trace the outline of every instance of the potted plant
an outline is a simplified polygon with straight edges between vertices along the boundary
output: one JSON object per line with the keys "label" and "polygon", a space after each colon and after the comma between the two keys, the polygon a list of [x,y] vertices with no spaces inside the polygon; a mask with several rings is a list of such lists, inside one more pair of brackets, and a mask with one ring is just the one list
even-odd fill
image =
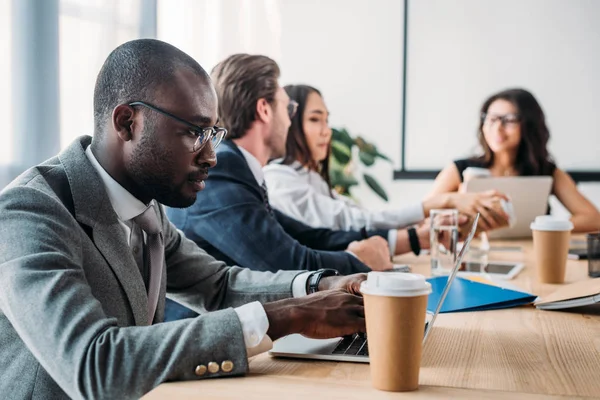
{"label": "potted plant", "polygon": [[[358,151],[358,159],[364,166],[369,167],[373,165],[378,158],[386,161],[391,162],[389,158],[378,151],[376,147],[359,136],[353,139],[345,128],[337,129],[333,127],[332,131],[330,164],[329,168],[332,187],[339,193],[347,196],[351,196],[349,189],[359,183],[354,175],[353,166],[354,162],[353,157],[353,149],[356,147]],[[388,198],[387,193],[373,176],[365,172],[361,175],[368,186],[380,197],[387,202]]]}

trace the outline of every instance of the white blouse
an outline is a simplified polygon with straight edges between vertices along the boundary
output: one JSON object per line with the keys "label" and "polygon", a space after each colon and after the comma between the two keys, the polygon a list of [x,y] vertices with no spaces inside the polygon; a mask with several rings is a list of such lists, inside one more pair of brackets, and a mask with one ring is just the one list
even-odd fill
{"label": "white blouse", "polygon": [[368,229],[392,229],[405,227],[420,222],[425,218],[421,202],[398,210],[372,210],[359,206],[350,199],[340,195],[332,190],[333,199],[327,184],[319,174],[301,166],[298,162],[288,165],[283,165],[275,162],[263,167],[264,176],[271,206],[288,215],[313,227],[323,227],[340,230],[359,230],[364,227]]}

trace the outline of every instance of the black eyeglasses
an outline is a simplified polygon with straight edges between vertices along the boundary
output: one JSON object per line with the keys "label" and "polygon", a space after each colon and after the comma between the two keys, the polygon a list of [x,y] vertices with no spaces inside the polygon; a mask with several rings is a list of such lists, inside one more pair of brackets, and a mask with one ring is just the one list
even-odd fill
{"label": "black eyeglasses", "polygon": [[130,106],[143,106],[173,119],[188,126],[191,133],[197,137],[192,147],[191,152],[196,152],[203,148],[209,141],[212,143],[212,148],[216,149],[228,132],[225,128],[215,126],[202,128],[153,105],[140,101],[136,101],[128,104]]}
{"label": "black eyeglasses", "polygon": [[519,115],[517,114],[495,115],[493,114],[482,113],[481,116],[482,123],[485,125],[492,126],[499,120],[501,125],[507,128],[515,128],[519,123],[521,119]]}
{"label": "black eyeglasses", "polygon": [[289,104],[288,102],[287,108],[288,114],[290,119],[292,119],[295,115],[297,111],[298,107],[298,103],[295,101],[290,99]]}

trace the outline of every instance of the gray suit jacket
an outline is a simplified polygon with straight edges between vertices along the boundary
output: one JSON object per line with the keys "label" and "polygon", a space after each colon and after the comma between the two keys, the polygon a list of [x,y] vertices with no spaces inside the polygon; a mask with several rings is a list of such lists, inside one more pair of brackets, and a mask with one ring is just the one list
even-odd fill
{"label": "gray suit jacket", "polygon": [[[244,374],[248,367],[241,325],[233,307],[255,300],[264,302],[291,297],[291,282],[298,272],[256,272],[236,267],[229,267],[208,255],[173,227],[160,208],[159,215],[165,239],[165,270],[154,324],[147,327],[147,297],[144,283],[101,181],[83,152],[92,139],[82,136],[59,155],[24,173],[0,193],[0,393],[10,399],[105,398],[137,398],[164,381],[187,380]],[[197,318],[161,324],[166,291],[177,301],[203,314]],[[220,365],[225,360],[233,361],[234,369],[230,372],[208,373],[201,377],[194,375],[196,366],[215,362]]]}

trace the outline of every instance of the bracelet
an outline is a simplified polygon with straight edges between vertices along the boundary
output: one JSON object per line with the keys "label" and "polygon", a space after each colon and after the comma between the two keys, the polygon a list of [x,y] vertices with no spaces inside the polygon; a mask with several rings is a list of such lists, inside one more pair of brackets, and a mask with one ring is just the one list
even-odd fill
{"label": "bracelet", "polygon": [[415,227],[411,227],[407,229],[410,246],[413,253],[418,256],[419,255],[421,251],[421,247],[419,241],[416,231]]}
{"label": "bracelet", "polygon": [[307,282],[306,290],[307,294],[310,294],[318,292],[319,284],[322,278],[331,276],[335,276],[339,275],[339,271],[332,269],[321,269],[314,272],[308,277]]}

